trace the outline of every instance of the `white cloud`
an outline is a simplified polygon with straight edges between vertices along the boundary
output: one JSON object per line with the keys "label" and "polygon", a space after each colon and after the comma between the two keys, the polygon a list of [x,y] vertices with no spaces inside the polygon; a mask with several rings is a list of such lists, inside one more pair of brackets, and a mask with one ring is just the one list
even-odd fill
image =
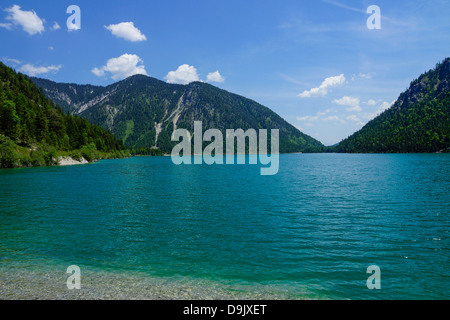
{"label": "white cloud", "polygon": [[56,22],[53,23],[55,24],[51,27],[51,31],[52,29],[53,31],[61,29],[60,25]]}
{"label": "white cloud", "polygon": [[200,81],[199,78],[196,68],[192,66],[186,65],[188,64],[184,64],[180,66],[179,66],[176,71],[171,71],[167,74],[165,78],[168,84],[169,83],[186,84],[197,81]]}
{"label": "white cloud", "polygon": [[355,115],[351,115],[346,118],[346,119],[350,121],[355,122],[359,125],[364,125],[364,123]]}
{"label": "white cloud", "polygon": [[372,119],[379,115],[394,105],[396,101],[395,100],[391,102],[390,103],[385,101],[382,103],[381,104],[375,112],[366,114],[363,116],[367,119]]}
{"label": "white cloud", "polygon": [[10,23],[0,23],[0,27],[5,28],[8,30],[11,30],[12,28],[12,24]]}
{"label": "white cloud", "polygon": [[371,80],[375,74],[376,73],[370,72],[372,73],[360,73],[357,75],[353,75],[351,80],[353,81],[363,79],[367,80]]}
{"label": "white cloud", "polygon": [[133,22],[121,22],[123,23],[116,24],[112,24],[104,27],[113,33],[112,34],[116,36],[132,42],[145,41],[147,40],[146,36],[140,32],[142,31],[135,27]]}
{"label": "white cloud", "polygon": [[11,20],[14,24],[19,25],[23,28],[24,31],[31,35],[38,34],[42,33],[45,29],[43,23],[45,22],[33,11],[25,11],[21,10],[21,7],[17,5],[14,5],[10,8],[5,9],[6,12],[10,12],[6,19]]}
{"label": "white cloud", "polygon": [[394,101],[390,103],[385,101],[386,102],[383,102],[380,106],[380,112],[382,112],[390,108],[395,102],[396,101]]}
{"label": "white cloud", "polygon": [[318,116],[322,116],[327,114],[333,111],[333,109],[328,109],[322,112],[318,112],[317,114]]}
{"label": "white cloud", "polygon": [[21,61],[16,59],[8,58],[3,58],[2,60],[5,62],[10,62],[14,64],[19,65],[21,64]]}
{"label": "white cloud", "polygon": [[[322,111],[317,112],[315,116],[309,116],[297,117],[298,122],[299,121],[306,122],[313,122],[326,119],[322,118],[321,117],[327,114],[335,111],[334,108],[329,108],[328,110]],[[304,124],[307,125],[309,124]]]}
{"label": "white cloud", "polygon": [[319,120],[319,116],[317,115],[315,116],[311,116],[297,117],[297,120],[300,121],[305,121],[309,122],[313,121],[317,121]]}
{"label": "white cloud", "polygon": [[367,101],[367,105],[371,106],[375,106],[377,102],[375,100],[371,99]]}
{"label": "white cloud", "polygon": [[81,27],[79,25],[72,22],[68,22],[67,25],[68,30],[69,32],[81,30]]}
{"label": "white cloud", "polygon": [[333,77],[326,78],[319,87],[308,90],[298,95],[299,97],[304,98],[309,98],[317,96],[324,96],[328,93],[331,88],[344,84],[346,80],[346,79],[343,73],[341,75]]}
{"label": "white cloud", "polygon": [[207,76],[207,82],[214,82],[223,83],[225,80],[218,71],[210,73]]}
{"label": "white cloud", "polygon": [[70,32],[80,30],[81,28],[77,25],[73,23],[71,23],[67,25],[69,33]]}
{"label": "white cloud", "polygon": [[346,124],[346,121],[342,119],[338,116],[334,115],[335,116],[330,116],[326,118],[322,119],[325,121],[338,121],[344,124]]}
{"label": "white cloud", "polygon": [[106,67],[103,67],[100,69],[96,67],[90,71],[95,74],[95,75],[101,77],[99,76],[103,76],[105,75],[105,71],[104,68]]}
{"label": "white cloud", "polygon": [[106,65],[100,68],[95,68],[91,71],[97,76],[104,76],[106,72],[111,73],[111,78],[115,80],[124,79],[133,75],[140,74],[147,75],[144,64],[140,64],[144,62],[137,55],[131,54],[124,54],[121,56],[116,58],[112,58],[107,61]]}
{"label": "white cloud", "polygon": [[368,80],[372,79],[375,73],[369,73],[363,74],[365,73],[359,73],[358,76],[359,78],[364,79],[370,79]]}
{"label": "white cloud", "polygon": [[356,122],[362,121],[355,115],[351,115],[347,117],[347,120],[350,120]]}
{"label": "white cloud", "polygon": [[51,65],[46,67],[44,66],[34,66],[30,64],[25,64],[18,70],[21,72],[29,75],[30,76],[36,76],[42,74],[46,74],[52,72],[54,73],[58,71],[62,66],[63,65],[54,66],[56,65]]}
{"label": "white cloud", "polygon": [[360,106],[360,102],[359,98],[352,97],[348,96],[345,96],[340,99],[336,99],[332,102],[339,105],[347,106],[349,107],[345,109],[348,111],[358,111],[358,112],[362,111],[362,108]]}

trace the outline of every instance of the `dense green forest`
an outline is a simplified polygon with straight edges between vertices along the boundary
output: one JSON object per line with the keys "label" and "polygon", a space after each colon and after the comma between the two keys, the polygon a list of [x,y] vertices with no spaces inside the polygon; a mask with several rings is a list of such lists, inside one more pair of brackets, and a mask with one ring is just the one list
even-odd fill
{"label": "dense green forest", "polygon": [[261,105],[254,101],[201,82],[194,82],[187,85],[170,84],[144,75],[136,75],[106,87],[57,83],[43,79],[33,78],[34,83],[41,87],[48,97],[67,110],[109,130],[125,143],[127,147],[154,153],[154,147],[169,154],[175,144],[170,138],[175,127],[187,129],[192,133],[194,121],[203,121],[203,131],[212,128],[220,129],[224,134],[226,129],[280,129],[280,152],[284,153],[299,152],[321,152],[326,149],[320,142],[301,132],[267,107]]}
{"label": "dense green forest", "polygon": [[409,89],[402,93],[394,105],[370,122],[360,130],[334,147],[330,148],[330,151],[353,153],[416,153],[449,152],[450,148],[450,57],[437,64],[435,68],[423,74],[417,79],[412,82]]}
{"label": "dense green forest", "polygon": [[128,153],[121,141],[117,139],[110,133],[98,126],[90,124],[87,120],[65,113],[42,93],[40,89],[26,76],[0,63],[0,168],[52,165],[57,164],[59,156],[69,156],[75,159],[85,158],[88,162],[107,157],[125,157]]}

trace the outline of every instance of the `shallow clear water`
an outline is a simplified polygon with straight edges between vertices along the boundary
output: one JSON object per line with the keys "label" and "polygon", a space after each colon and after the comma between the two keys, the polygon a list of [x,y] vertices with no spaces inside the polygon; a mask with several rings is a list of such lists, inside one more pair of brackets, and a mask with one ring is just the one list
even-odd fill
{"label": "shallow clear water", "polygon": [[[169,157],[140,157],[118,160],[105,160],[91,165],[5,170],[0,171],[0,281],[6,282],[11,275],[23,272],[63,271],[60,266],[79,265],[84,272],[100,273],[155,279],[171,279],[175,282],[186,282],[213,290],[222,286],[230,290],[246,291],[255,294],[264,289],[264,298],[276,298],[281,291],[291,298],[352,299],[450,299],[449,252],[450,154],[418,155],[376,155],[298,154],[280,156],[280,170],[276,176],[260,176],[260,165],[174,165]],[[371,265],[378,265],[381,270],[381,290],[368,290],[366,269]]]}

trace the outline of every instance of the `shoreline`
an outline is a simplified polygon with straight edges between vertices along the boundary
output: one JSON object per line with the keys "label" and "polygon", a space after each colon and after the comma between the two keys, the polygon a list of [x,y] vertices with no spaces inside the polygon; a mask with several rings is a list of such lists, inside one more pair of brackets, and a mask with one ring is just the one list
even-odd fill
{"label": "shoreline", "polygon": [[83,156],[80,160],[76,160],[71,157],[66,157],[62,156],[57,159],[58,164],[56,165],[59,166],[63,166],[78,165],[87,164],[89,163]]}
{"label": "shoreline", "polygon": [[140,273],[113,272],[104,270],[87,271],[81,266],[81,289],[68,290],[67,285],[67,280],[70,275],[65,273],[65,267],[49,270],[28,270],[28,268],[18,268],[6,267],[6,271],[0,269],[0,299],[5,300],[304,300],[321,298],[307,293],[303,295],[267,285],[254,285],[230,283],[226,284],[204,279],[188,279],[180,276],[170,277],[158,277]]}
{"label": "shoreline", "polygon": [[5,170],[24,169],[35,168],[54,167],[80,165],[91,164],[97,162],[101,160],[109,160],[128,159],[134,156],[132,156],[120,158],[103,158],[92,160],[91,162],[87,161],[83,156],[80,160],[76,160],[68,156],[60,156],[55,159],[54,157],[53,159],[54,163],[50,165],[40,165],[32,166],[34,165],[22,166],[17,166],[10,168],[0,168],[0,170]]}

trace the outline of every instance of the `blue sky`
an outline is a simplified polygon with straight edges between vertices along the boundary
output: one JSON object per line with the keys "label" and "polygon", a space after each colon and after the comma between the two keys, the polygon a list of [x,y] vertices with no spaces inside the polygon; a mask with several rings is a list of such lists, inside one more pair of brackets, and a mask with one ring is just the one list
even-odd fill
{"label": "blue sky", "polygon": [[[327,145],[335,144],[360,128],[382,110],[390,106],[411,81],[450,55],[450,0],[410,0],[392,1],[300,0],[258,1],[248,0],[142,1],[106,1],[62,0],[48,1],[2,0],[0,7],[0,59],[8,65],[22,72],[60,82],[107,85],[135,73],[142,73],[169,82],[186,83],[190,81],[201,80],[252,99],[272,109],[293,125]],[[370,5],[377,5],[381,10],[381,29],[369,30],[366,23],[368,18],[367,9]],[[66,11],[70,5],[77,5],[81,10],[81,29],[69,30],[66,22],[70,15]]]}

